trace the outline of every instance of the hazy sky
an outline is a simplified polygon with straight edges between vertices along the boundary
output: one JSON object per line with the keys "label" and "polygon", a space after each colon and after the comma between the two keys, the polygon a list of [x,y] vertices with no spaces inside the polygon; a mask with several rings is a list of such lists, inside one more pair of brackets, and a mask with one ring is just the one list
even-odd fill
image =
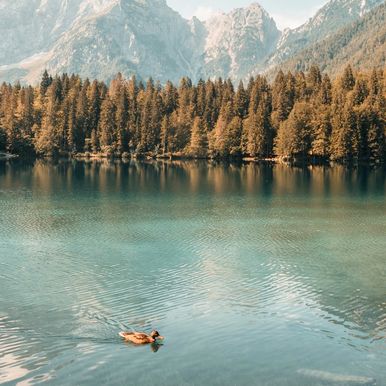
{"label": "hazy sky", "polygon": [[[300,25],[316,12],[316,10],[326,3],[326,0],[260,0],[259,2],[274,18],[279,28],[295,27]],[[191,18],[194,14],[201,19],[206,19],[217,10],[228,11],[238,7],[246,6],[255,1],[252,0],[167,0],[168,4],[174,9],[182,14],[185,18]]]}

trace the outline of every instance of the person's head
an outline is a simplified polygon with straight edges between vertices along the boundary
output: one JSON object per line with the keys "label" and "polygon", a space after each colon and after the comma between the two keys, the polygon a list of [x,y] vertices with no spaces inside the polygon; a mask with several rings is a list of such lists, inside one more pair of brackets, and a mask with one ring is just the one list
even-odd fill
{"label": "person's head", "polygon": [[163,339],[163,338],[159,333],[158,331],[154,330],[153,330],[150,335],[153,339]]}

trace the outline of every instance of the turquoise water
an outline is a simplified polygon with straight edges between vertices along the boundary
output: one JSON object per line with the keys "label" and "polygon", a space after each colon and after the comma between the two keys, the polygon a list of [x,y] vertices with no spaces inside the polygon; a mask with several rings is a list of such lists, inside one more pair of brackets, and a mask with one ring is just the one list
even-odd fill
{"label": "turquoise water", "polygon": [[[51,163],[37,160],[34,164],[0,162],[0,384],[105,385],[386,385],[386,174],[382,171],[346,171],[341,168],[298,169],[281,166],[230,165],[182,162],[168,163]],[[131,328],[146,332],[156,327],[166,339],[160,347],[137,347],[120,341],[118,331]]]}

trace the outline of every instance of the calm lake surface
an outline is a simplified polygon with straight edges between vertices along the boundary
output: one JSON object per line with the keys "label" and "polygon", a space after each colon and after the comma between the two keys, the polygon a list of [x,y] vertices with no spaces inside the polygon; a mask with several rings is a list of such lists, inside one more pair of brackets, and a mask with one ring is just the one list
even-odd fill
{"label": "calm lake surface", "polygon": [[[44,382],[58,385],[386,385],[386,176],[384,171],[348,171],[341,168],[298,169],[280,166],[230,165],[187,162],[163,163],[53,163],[37,161],[33,164],[0,162],[0,383],[26,385]],[[161,347],[137,347],[120,341],[118,331],[131,328],[148,331],[156,327],[166,339]]]}

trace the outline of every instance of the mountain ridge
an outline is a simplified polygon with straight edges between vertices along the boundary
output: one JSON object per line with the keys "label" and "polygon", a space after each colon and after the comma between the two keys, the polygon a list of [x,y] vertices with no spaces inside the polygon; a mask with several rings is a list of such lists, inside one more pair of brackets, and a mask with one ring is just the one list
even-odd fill
{"label": "mountain ridge", "polygon": [[316,12],[316,14],[301,26],[291,30],[284,31],[280,40],[275,54],[271,57],[267,63],[268,66],[276,66],[285,61],[290,57],[295,55],[302,50],[311,45],[326,38],[330,37],[349,24],[356,21],[377,6],[383,3],[385,0],[331,0]]}
{"label": "mountain ridge", "polygon": [[78,73],[83,77],[98,78],[110,81],[118,71],[127,77],[134,75],[143,79],[152,77],[164,83],[168,80],[177,81],[185,75],[196,81],[201,78],[221,77],[242,80],[262,72],[271,71],[293,58],[306,49],[332,36],[351,23],[357,21],[384,0],[331,0],[303,25],[292,30],[279,31],[274,20],[260,4],[255,2],[247,7],[235,9],[228,13],[219,13],[204,23],[196,18],[188,20],[169,7],[165,0],[23,0],[17,1],[3,0],[0,6],[0,33],[7,38],[0,41],[0,80],[36,83],[45,68],[52,73]]}
{"label": "mountain ridge", "polygon": [[344,28],[335,34],[303,50],[291,58],[270,71],[271,78],[280,67],[284,71],[306,71],[314,64],[318,64],[321,70],[327,72],[332,75],[342,72],[345,66],[349,63],[358,69],[369,69],[373,67],[381,67],[386,65],[386,3],[383,3],[365,15],[359,20]]}

